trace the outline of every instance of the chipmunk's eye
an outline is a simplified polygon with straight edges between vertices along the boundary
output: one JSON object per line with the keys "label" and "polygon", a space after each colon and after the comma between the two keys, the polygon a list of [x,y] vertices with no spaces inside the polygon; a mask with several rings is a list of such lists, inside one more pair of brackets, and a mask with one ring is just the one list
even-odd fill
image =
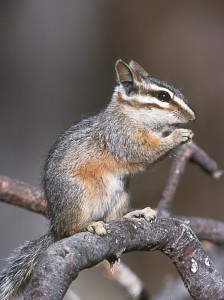
{"label": "chipmunk's eye", "polygon": [[156,92],[156,98],[161,101],[164,102],[169,102],[171,101],[171,97],[169,93],[165,91],[161,91],[163,90]]}

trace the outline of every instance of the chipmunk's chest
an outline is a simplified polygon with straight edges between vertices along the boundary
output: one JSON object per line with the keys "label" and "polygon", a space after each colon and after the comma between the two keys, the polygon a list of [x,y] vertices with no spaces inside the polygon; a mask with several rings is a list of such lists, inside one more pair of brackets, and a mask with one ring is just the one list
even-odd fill
{"label": "chipmunk's chest", "polygon": [[109,156],[103,156],[96,160],[90,162],[75,169],[74,172],[75,179],[82,185],[85,197],[95,204],[103,211],[107,210],[111,208],[118,202],[125,192],[126,181],[127,175],[130,173],[124,167]]}
{"label": "chipmunk's chest", "polygon": [[129,198],[125,188],[126,185],[124,177],[117,176],[113,174],[108,173],[101,177],[101,179],[98,184],[94,192],[92,200],[95,203],[92,207],[92,216],[97,220],[110,221],[110,220],[118,217],[118,211],[123,216],[123,208],[128,208],[128,200]]}
{"label": "chipmunk's chest", "polygon": [[116,176],[115,174],[111,174],[109,173],[102,178],[103,184],[103,188],[102,186],[103,192],[103,197],[108,206],[113,206],[114,203],[119,201],[120,197],[122,197],[123,194],[125,189],[125,178],[122,176]]}

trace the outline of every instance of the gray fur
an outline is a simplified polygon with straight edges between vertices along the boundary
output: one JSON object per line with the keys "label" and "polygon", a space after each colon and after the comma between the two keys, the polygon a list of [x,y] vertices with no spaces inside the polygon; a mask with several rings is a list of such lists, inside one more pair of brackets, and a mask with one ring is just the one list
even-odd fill
{"label": "gray fur", "polygon": [[8,264],[5,269],[3,269],[0,275],[0,300],[5,300],[10,298],[14,295],[20,292],[32,273],[33,269],[38,261],[39,256],[40,256],[53,241],[52,236],[48,233],[36,240],[32,241],[28,241],[23,245],[14,250],[11,256],[7,260]]}
{"label": "gray fur", "polygon": [[[26,243],[14,251],[13,255],[8,259],[9,263],[0,276],[0,300],[5,300],[21,290],[29,278],[40,256],[51,243],[62,238],[82,230],[88,229],[88,224],[98,221],[109,221],[123,216],[126,212],[129,202],[126,181],[131,174],[142,170],[162,157],[169,151],[192,137],[191,130],[170,128],[176,123],[184,123],[194,119],[194,113],[186,104],[180,105],[186,102],[182,94],[176,89],[165,82],[146,75],[146,71],[136,63],[132,62],[133,70],[119,59],[116,65],[118,84],[108,106],[100,113],[72,125],[59,136],[49,152],[45,162],[42,183],[48,207],[48,213],[50,221],[50,232],[37,240]],[[145,83],[150,82],[170,90],[180,99],[174,110],[158,109],[138,103],[138,93],[129,99],[128,88],[135,92],[135,80],[141,78]],[[99,168],[99,174],[89,174],[89,167],[94,160]],[[80,179],[76,172],[81,166],[91,178]],[[93,199],[88,199],[85,194],[88,189],[89,179],[94,183],[92,187]],[[163,137],[162,131],[168,127],[171,135]],[[115,162],[115,166],[122,166],[118,169],[107,166]],[[108,159],[108,165],[100,160]],[[134,104],[130,103],[134,98]],[[128,80],[128,86],[126,80],[126,76]],[[105,167],[105,171],[100,169]]]}

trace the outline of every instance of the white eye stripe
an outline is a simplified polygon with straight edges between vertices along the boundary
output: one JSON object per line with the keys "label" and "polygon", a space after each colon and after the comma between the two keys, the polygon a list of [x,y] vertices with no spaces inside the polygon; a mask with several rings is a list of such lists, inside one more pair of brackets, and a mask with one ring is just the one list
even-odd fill
{"label": "white eye stripe", "polygon": [[174,96],[174,93],[170,91],[170,90],[163,87],[160,87],[155,84],[150,84],[148,87],[148,88],[153,90],[154,91],[164,91],[168,93],[169,93],[169,94],[172,100]]}
{"label": "white eye stripe", "polygon": [[140,103],[145,104],[155,104],[163,108],[167,108],[171,105],[167,102],[163,102],[157,99],[157,98],[150,95],[140,95],[128,96],[125,94],[126,95],[122,95],[122,98],[127,101],[132,101],[134,100]]}
{"label": "white eye stripe", "polygon": [[166,108],[170,106],[171,105],[167,102],[163,102],[159,100],[155,97],[148,95],[144,96],[137,96],[137,98],[138,102],[148,104],[155,104],[161,107]]}
{"label": "white eye stripe", "polygon": [[[164,91],[168,93],[169,93],[169,94],[171,98],[172,100],[174,96],[174,93],[168,89],[167,89],[163,87],[157,86],[156,84],[144,83],[145,82],[141,83],[137,82],[135,83],[139,88],[143,87],[145,90],[160,91]],[[118,86],[115,88],[115,92],[116,90],[117,92],[123,90],[123,87],[122,86]]]}
{"label": "white eye stripe", "polygon": [[173,101],[177,103],[179,106],[188,111],[192,111],[191,110],[187,104],[181,99],[176,96],[175,95]]}
{"label": "white eye stripe", "polygon": [[[138,94],[131,96],[129,96],[127,95],[122,87],[117,87],[115,90],[115,92],[121,92],[122,94],[122,98],[127,101],[131,101],[134,100],[140,103],[145,104],[155,104],[161,107],[162,108],[168,108],[172,105],[170,103],[163,101],[158,100],[157,98],[150,95],[151,94],[146,95],[142,95]],[[173,102],[177,104],[180,107],[189,112],[191,112],[191,110],[187,104],[181,99],[175,95],[174,94],[174,93],[169,90],[165,88],[162,88],[154,84],[148,84],[144,86],[147,89],[151,89],[161,91],[165,91],[169,93]]]}
{"label": "white eye stripe", "polygon": [[183,100],[177,96],[172,92],[168,89],[164,88],[162,88],[154,84],[151,84],[150,87],[151,89],[161,91],[165,91],[169,93],[173,102],[177,104],[177,105],[190,113],[192,113],[192,111],[187,104],[187,103],[183,102],[185,101]]}

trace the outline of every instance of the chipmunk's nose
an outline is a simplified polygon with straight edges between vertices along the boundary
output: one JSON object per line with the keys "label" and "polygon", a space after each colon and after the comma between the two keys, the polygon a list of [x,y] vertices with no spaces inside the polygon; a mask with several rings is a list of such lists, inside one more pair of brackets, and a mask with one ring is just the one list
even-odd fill
{"label": "chipmunk's nose", "polygon": [[194,111],[190,106],[188,109],[188,121],[194,121],[196,118],[196,116]]}
{"label": "chipmunk's nose", "polygon": [[191,115],[189,121],[194,121],[196,118],[195,112],[192,110],[191,111]]}

